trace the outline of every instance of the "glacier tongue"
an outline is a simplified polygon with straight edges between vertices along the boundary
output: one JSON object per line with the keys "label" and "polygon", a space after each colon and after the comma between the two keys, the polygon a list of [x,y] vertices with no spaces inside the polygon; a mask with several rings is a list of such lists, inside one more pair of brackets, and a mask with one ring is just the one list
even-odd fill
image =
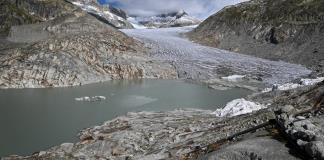
{"label": "glacier tongue", "polygon": [[[186,27],[165,28],[151,29],[138,29],[122,30],[123,32],[144,42],[148,48],[151,48],[150,54],[152,58],[165,62],[170,63],[177,69],[179,78],[192,79],[204,82],[213,79],[220,79],[221,77],[228,76],[228,72],[234,75],[244,75],[247,79],[255,77],[260,79],[264,83],[268,85],[277,84],[284,84],[311,73],[311,71],[300,65],[292,64],[280,61],[272,61],[218,49],[200,45],[190,41],[182,36],[187,32],[192,30],[194,26],[190,26]],[[241,76],[234,76],[230,77],[226,77],[232,80],[235,79],[239,80]]]}

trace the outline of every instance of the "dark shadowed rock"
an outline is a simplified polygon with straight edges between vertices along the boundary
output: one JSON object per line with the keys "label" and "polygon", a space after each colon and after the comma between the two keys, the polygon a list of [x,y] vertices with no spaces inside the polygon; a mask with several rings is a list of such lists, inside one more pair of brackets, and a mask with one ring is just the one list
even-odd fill
{"label": "dark shadowed rock", "polygon": [[113,7],[113,6],[110,5],[108,6],[110,11],[114,14],[120,17],[121,17],[126,20],[128,16],[126,12],[121,9]]}

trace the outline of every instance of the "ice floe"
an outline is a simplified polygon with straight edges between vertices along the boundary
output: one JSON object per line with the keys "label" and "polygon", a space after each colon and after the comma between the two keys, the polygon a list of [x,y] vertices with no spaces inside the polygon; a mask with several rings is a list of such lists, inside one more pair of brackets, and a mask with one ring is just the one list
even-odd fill
{"label": "ice floe", "polygon": [[84,101],[88,102],[101,101],[106,100],[106,97],[104,96],[94,96],[90,97],[86,96],[85,97],[75,98],[76,101]]}
{"label": "ice floe", "polygon": [[251,113],[258,110],[267,108],[267,106],[259,103],[249,101],[243,98],[241,99],[236,99],[228,103],[227,103],[225,107],[221,109],[217,109],[217,110],[211,114],[215,114],[218,117],[231,117],[249,113]]}

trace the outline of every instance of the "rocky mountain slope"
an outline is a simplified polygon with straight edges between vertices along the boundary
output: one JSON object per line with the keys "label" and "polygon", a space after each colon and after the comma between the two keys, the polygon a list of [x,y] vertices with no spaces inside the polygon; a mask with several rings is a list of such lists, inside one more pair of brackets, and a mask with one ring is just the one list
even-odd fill
{"label": "rocky mountain slope", "polygon": [[87,12],[93,15],[98,17],[103,21],[108,24],[112,25],[117,28],[128,29],[133,28],[132,24],[127,21],[127,13],[122,10],[109,5],[101,5],[96,1],[98,0],[70,0],[72,3],[80,7]]}
{"label": "rocky mountain slope", "polygon": [[53,19],[72,11],[76,8],[72,5],[66,5],[66,2],[62,0],[63,1],[48,0],[44,1],[38,0],[31,0],[27,1],[21,0],[2,0],[0,3],[0,32],[8,32],[11,26],[17,25],[37,23],[47,21]]}
{"label": "rocky mountain slope", "polygon": [[253,0],[233,6],[227,7],[205,20],[202,24],[189,34],[190,38],[197,42],[216,47],[237,52],[274,60],[281,60],[296,63],[303,64],[310,67],[314,70],[323,71],[324,65],[324,48],[322,44],[324,44],[324,1],[320,0],[275,0],[271,1],[265,0]]}
{"label": "rocky mountain slope", "polygon": [[[177,76],[172,66],[168,64],[162,64],[153,60],[149,59],[142,44],[134,39],[127,36],[113,27],[104,23],[72,4],[65,1],[57,0],[33,0],[20,3],[8,3],[0,8],[9,10],[7,17],[3,17],[6,21],[3,26],[10,27],[8,37],[0,40],[5,43],[0,50],[0,88],[22,88],[45,87],[52,87],[78,85],[115,79],[148,78],[176,78]],[[28,17],[32,17],[31,21],[18,15],[18,13],[23,13]],[[51,12],[44,11],[45,8]]]}
{"label": "rocky mountain slope", "polygon": [[130,18],[129,20],[134,23],[138,25],[142,25],[149,28],[160,28],[177,27],[193,25],[199,24],[201,22],[200,20],[190,16],[185,11],[181,10],[180,11],[167,13],[154,16],[146,17],[142,17],[138,16],[138,17],[135,16]]}

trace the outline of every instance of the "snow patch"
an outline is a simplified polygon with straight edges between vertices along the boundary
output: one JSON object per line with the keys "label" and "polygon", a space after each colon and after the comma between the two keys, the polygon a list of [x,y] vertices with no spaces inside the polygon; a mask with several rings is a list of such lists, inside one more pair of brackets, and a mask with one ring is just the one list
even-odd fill
{"label": "snow patch", "polygon": [[302,85],[314,85],[323,81],[324,81],[324,77],[319,77],[315,79],[301,79]]}
{"label": "snow patch", "polygon": [[95,14],[108,20],[109,21],[115,22],[117,23],[112,23],[117,27],[122,27],[122,23],[119,22],[126,22],[126,20],[119,16],[111,12],[108,8],[99,6],[95,4],[89,3],[92,1],[82,3],[77,1],[74,1],[73,4],[79,7],[83,10],[87,12]]}
{"label": "snow patch", "polygon": [[267,108],[267,106],[257,103],[245,100],[244,98],[240,99],[236,99],[228,103],[227,103],[225,107],[221,109],[217,109],[217,110],[211,114],[215,114],[218,117],[231,117],[249,113],[251,113],[254,111],[255,111]]}
{"label": "snow patch", "polygon": [[94,11],[99,12],[100,10],[96,7],[91,5],[87,5],[79,2],[73,2],[71,3],[77,6],[82,8],[83,10],[88,11]]}
{"label": "snow patch", "polygon": [[282,91],[294,89],[301,87],[306,86],[314,85],[323,81],[324,81],[324,77],[319,77],[315,79],[301,79],[299,83],[289,83],[278,85],[279,84],[275,84],[271,87],[273,88],[265,88],[262,92],[264,93],[273,91],[278,90]]}
{"label": "snow patch", "polygon": [[226,77],[222,77],[223,80],[226,80],[232,82],[236,82],[241,80],[247,76],[244,75],[233,75]]}
{"label": "snow patch", "polygon": [[72,2],[72,4],[73,4],[80,7],[81,6],[83,6],[83,4],[79,2]]}

